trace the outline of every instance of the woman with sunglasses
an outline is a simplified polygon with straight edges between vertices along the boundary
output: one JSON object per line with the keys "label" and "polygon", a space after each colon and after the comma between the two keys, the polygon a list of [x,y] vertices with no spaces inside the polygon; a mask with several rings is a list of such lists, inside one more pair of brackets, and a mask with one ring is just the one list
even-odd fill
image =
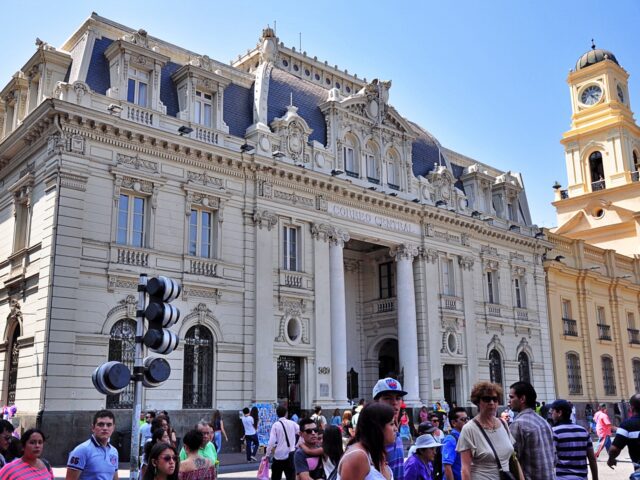
{"label": "woman with sunglasses", "polygon": [[[500,385],[486,381],[475,384],[472,389],[470,401],[478,407],[478,414],[472,421],[468,421],[462,429],[457,445],[456,450],[460,453],[462,466],[462,480],[496,480],[500,478],[498,467],[498,460],[504,472],[509,472],[509,460],[514,451],[513,445],[515,441],[506,425],[497,416],[497,410],[503,395],[503,390]],[[520,480],[524,480],[520,473]]]}
{"label": "woman with sunglasses", "polygon": [[360,414],[354,437],[338,466],[337,480],[392,480],[393,475],[386,459],[386,446],[395,443],[397,430],[395,419],[395,412],[393,408],[386,404],[378,402],[373,402],[363,408]]}
{"label": "woman with sunglasses", "polygon": [[50,464],[41,458],[43,450],[45,439],[43,432],[38,429],[28,429],[22,436],[20,440],[23,448],[23,452],[22,456],[7,464],[0,470],[0,479],[7,480],[33,479],[34,480],[53,480],[54,476],[52,472]]}
{"label": "woman with sunglasses", "polygon": [[167,443],[157,443],[151,450],[148,460],[148,467],[142,480],[178,480],[179,476],[179,462],[177,450],[171,445]]}
{"label": "woman with sunglasses", "polygon": [[209,460],[199,455],[199,450],[203,441],[203,433],[197,430],[191,430],[183,437],[184,449],[188,457],[180,463],[180,467],[179,480],[214,480],[216,477],[215,465]]}

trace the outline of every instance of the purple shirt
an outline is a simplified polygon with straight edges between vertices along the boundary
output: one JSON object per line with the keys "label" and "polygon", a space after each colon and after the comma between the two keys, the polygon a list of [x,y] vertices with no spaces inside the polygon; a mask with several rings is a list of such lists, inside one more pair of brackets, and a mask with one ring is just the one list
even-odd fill
{"label": "purple shirt", "polygon": [[433,466],[431,462],[427,465],[419,458],[417,454],[412,454],[404,464],[404,480],[433,480]]}

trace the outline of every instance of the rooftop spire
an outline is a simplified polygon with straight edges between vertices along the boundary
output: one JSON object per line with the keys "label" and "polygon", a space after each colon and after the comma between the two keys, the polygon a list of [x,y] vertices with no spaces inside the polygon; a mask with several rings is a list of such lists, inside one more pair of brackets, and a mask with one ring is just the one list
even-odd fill
{"label": "rooftop spire", "polygon": [[592,44],[591,47],[593,51],[594,49],[595,51],[596,47],[593,37],[591,40]]}

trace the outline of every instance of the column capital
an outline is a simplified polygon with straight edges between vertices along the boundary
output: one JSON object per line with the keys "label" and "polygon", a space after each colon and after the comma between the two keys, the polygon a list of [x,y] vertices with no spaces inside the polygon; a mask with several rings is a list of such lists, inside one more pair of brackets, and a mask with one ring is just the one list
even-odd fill
{"label": "column capital", "polygon": [[266,227],[269,231],[277,224],[278,218],[276,214],[268,210],[256,210],[253,214],[253,218],[252,218],[254,225],[260,228]]}
{"label": "column capital", "polygon": [[328,224],[318,223],[312,223],[310,227],[312,238],[323,241],[328,241],[331,234],[332,227]]}
{"label": "column capital", "polygon": [[467,270],[471,271],[473,267],[475,261],[474,261],[473,257],[469,256],[460,256],[458,262],[459,260],[459,265],[464,269],[462,270]]}
{"label": "column capital", "polygon": [[344,230],[332,226],[329,230],[328,236],[332,246],[344,247],[344,243],[348,242],[350,240],[350,236],[348,232]]}
{"label": "column capital", "polygon": [[411,260],[418,255],[419,251],[418,246],[411,244],[401,244],[394,247],[390,250],[390,256],[395,258],[396,262],[403,259],[407,260]]}

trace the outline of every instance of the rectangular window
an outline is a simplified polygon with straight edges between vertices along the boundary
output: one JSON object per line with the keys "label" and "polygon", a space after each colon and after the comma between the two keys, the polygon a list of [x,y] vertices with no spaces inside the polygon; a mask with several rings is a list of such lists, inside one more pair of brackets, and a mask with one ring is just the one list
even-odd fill
{"label": "rectangular window", "polygon": [[15,210],[14,238],[13,251],[16,252],[25,248],[28,246],[28,227],[30,219],[29,218],[29,209],[26,203],[16,200],[14,206]]}
{"label": "rectangular window", "polygon": [[395,296],[395,281],[393,267],[393,262],[388,262],[379,265],[379,275],[380,297],[381,299],[386,298],[391,298]]}
{"label": "rectangular window", "polygon": [[116,242],[119,244],[129,245],[141,248],[144,244],[145,224],[145,205],[146,199],[128,194],[121,194],[119,201]]}
{"label": "rectangular window", "polygon": [[343,146],[343,153],[345,165],[345,170],[348,172],[357,173],[357,166],[355,160],[355,155],[353,147]]}
{"label": "rectangular window", "polygon": [[298,263],[298,228],[290,226],[283,226],[283,258],[284,262],[283,267],[286,270],[297,271],[299,266]]}
{"label": "rectangular window", "polygon": [[213,98],[212,94],[205,93],[200,91],[196,91],[195,108],[194,121],[210,129],[212,125]]}
{"label": "rectangular window", "polygon": [[515,302],[517,308],[526,308],[525,298],[524,294],[523,283],[522,278],[516,277],[514,280]]}
{"label": "rectangular window", "polygon": [[387,165],[387,184],[393,185],[396,186],[398,185],[398,181],[396,173],[396,166],[394,162],[390,161]]}
{"label": "rectangular window", "polygon": [[452,259],[444,258],[441,260],[442,270],[443,294],[453,296],[455,295],[454,263]]}
{"label": "rectangular window", "polygon": [[569,353],[566,355],[567,369],[567,373],[568,385],[569,393],[573,395],[582,395],[582,387],[581,374],[580,363],[578,355],[574,353]]}
{"label": "rectangular window", "polygon": [[605,395],[616,395],[616,386],[614,372],[614,367],[612,358],[608,356],[601,356],[602,365],[602,369]]}
{"label": "rectangular window", "polygon": [[562,302],[562,317],[566,319],[572,319],[571,301],[563,299]]}
{"label": "rectangular window", "polygon": [[606,321],[605,308],[600,306],[598,307],[597,308],[597,323],[601,325],[605,325]]}
{"label": "rectangular window", "polygon": [[495,271],[487,271],[486,274],[487,293],[488,303],[497,304],[499,301],[498,297],[497,282],[497,275]]}
{"label": "rectangular window", "polygon": [[627,312],[627,320],[628,328],[631,329],[635,329],[635,317],[633,312]]}
{"label": "rectangular window", "polygon": [[192,209],[191,212],[189,227],[189,255],[209,258],[213,257],[212,250],[212,218],[213,216],[211,212]]}
{"label": "rectangular window", "polygon": [[144,107],[148,107],[148,94],[149,74],[145,72],[133,68],[129,68],[129,74],[127,96],[127,101]]}

